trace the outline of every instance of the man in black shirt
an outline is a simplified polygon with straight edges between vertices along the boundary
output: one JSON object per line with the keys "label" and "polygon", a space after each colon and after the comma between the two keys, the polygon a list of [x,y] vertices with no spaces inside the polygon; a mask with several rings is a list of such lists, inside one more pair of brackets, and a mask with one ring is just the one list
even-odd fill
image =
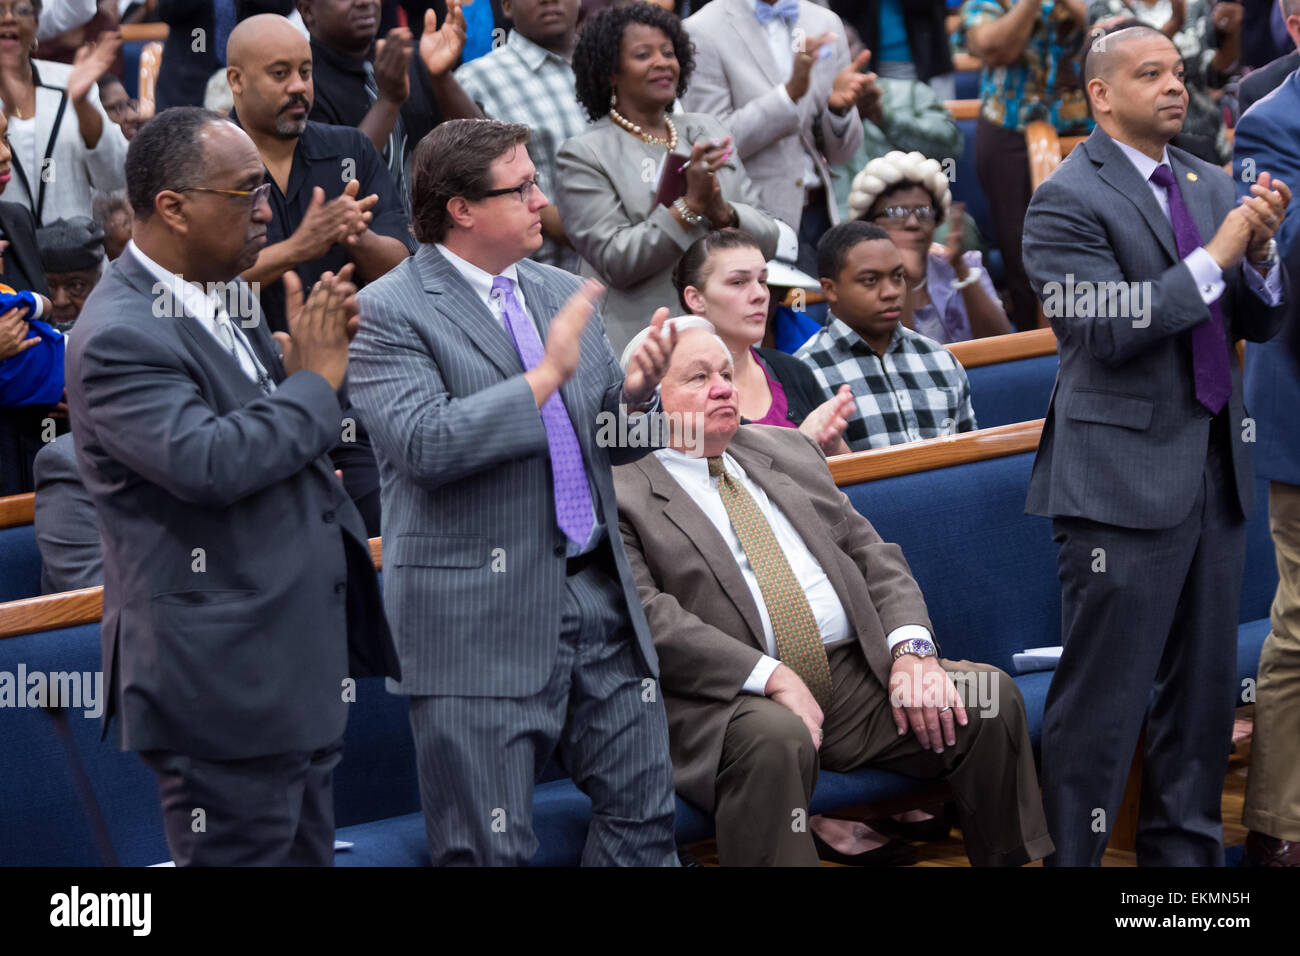
{"label": "man in black shirt", "polygon": [[[440,30],[430,31],[421,39],[417,56],[410,29],[396,27],[376,42],[381,13],[379,0],[303,0],[299,7],[311,36],[315,98],[310,117],[315,122],[359,128],[382,154],[407,210],[405,161],[418,139],[408,136],[408,104],[421,112],[420,136],[445,118],[478,118],[481,114],[451,74],[465,43],[464,15],[455,4]],[[432,93],[432,102],[424,94],[425,85]]]}
{"label": "man in black shirt", "polygon": [[[234,100],[234,119],[255,142],[267,170],[273,219],[268,226],[267,245],[243,278],[264,286],[264,300],[275,292],[274,284],[292,267],[307,290],[326,271],[336,271],[349,261],[355,262],[358,287],[385,273],[411,252],[407,219],[383,162],[366,135],[355,129],[308,121],[313,101],[312,54],[306,39],[283,17],[265,16],[244,21],[232,32],[228,49],[228,74]],[[283,320],[283,306],[267,314],[272,326]]]}
{"label": "man in black shirt", "polygon": [[[336,272],[348,262],[355,263],[354,283],[359,287],[381,276],[409,256],[411,239],[406,214],[382,159],[366,136],[356,129],[308,121],[313,99],[312,54],[306,38],[284,17],[265,15],[244,20],[232,31],[227,49],[227,73],[234,100],[233,118],[252,139],[266,167],[272,219],[267,228],[267,244],[242,278],[260,285],[262,308],[273,331],[287,331],[282,275],[292,269],[306,291],[327,271]],[[378,478],[367,437],[358,419],[355,436],[346,433],[332,456],[372,535],[378,533]]]}

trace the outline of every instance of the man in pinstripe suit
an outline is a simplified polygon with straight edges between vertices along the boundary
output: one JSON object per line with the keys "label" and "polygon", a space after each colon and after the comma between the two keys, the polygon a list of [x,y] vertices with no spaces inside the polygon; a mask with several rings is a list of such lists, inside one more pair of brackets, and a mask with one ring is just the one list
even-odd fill
{"label": "man in pinstripe suit", "polygon": [[540,210],[550,202],[535,185],[525,126],[480,119],[442,123],[417,146],[412,163],[412,207],[419,252],[364,290],[362,329],[351,348],[350,391],[371,428],[381,470],[386,604],[404,671],[395,691],[409,696],[426,830],[436,864],[525,864],[537,850],[530,817],[534,782],[553,752],[593,804],[583,864],[675,865],[674,804],[665,712],[657,683],[658,663],[619,534],[611,466],[640,458],[649,448],[615,448],[597,439],[631,411],[656,412],[656,389],[674,342],[653,334],[623,376],[590,301],[600,286],[525,258],[541,244]]}

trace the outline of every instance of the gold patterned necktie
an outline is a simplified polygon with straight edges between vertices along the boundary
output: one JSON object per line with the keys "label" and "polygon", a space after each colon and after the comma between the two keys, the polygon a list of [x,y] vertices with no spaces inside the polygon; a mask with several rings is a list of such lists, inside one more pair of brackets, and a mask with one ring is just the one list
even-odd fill
{"label": "gold patterned necktie", "polygon": [[747,490],[725,470],[721,457],[707,458],[709,476],[718,479],[720,496],[737,537],[757,579],[773,631],[778,658],[798,674],[825,712],[830,709],[832,684],[828,658],[813,611],[768,522]]}

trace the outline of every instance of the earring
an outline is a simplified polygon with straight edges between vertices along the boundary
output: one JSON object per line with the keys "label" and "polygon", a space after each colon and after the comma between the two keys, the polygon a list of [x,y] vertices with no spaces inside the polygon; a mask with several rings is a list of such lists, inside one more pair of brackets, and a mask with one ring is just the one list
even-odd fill
{"label": "earring", "polygon": [[611,108],[616,106],[618,101],[617,96],[616,90],[611,90],[610,101]]}

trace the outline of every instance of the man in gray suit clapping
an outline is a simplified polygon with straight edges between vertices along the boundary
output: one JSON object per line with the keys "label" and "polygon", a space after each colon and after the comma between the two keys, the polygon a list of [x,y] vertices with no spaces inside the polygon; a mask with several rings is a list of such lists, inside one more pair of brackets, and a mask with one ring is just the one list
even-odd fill
{"label": "man in gray suit clapping", "polygon": [[340,397],[356,310],[349,267],[321,279],[276,346],[252,291],[238,276],[258,256],[270,217],[259,154],[247,135],[222,115],[189,106],[160,113],[135,135],[125,161],[134,236],[87,299],[67,352],[67,389],[78,467],[94,505],[103,541],[103,669],[110,691],[105,720],[119,715],[123,748],[137,750],[158,777],[167,843],[177,865],[332,865],[334,829],[332,772],[340,760],[350,677],[399,674],[363,526],[325,453],[340,439]]}
{"label": "man in gray suit clapping", "polygon": [[[361,293],[362,329],[353,345],[348,385],[371,430],[381,473],[386,604],[403,665],[400,693],[408,696],[431,859],[437,864],[526,864],[538,846],[530,824],[534,781],[554,752],[593,804],[583,859],[584,864],[675,865],[672,774],[657,659],[619,533],[611,465],[633,461],[652,449],[626,426],[629,413],[657,411],[657,389],[674,342],[652,334],[623,375],[591,301],[601,287],[527,258],[541,244],[541,210],[548,205],[526,150],[528,127],[485,120],[454,120],[442,124],[419,143],[412,160],[412,219],[420,250]],[[659,309],[652,324],[661,328],[668,309]]]}
{"label": "man in gray suit clapping", "polygon": [[1283,282],[1272,240],[1291,194],[1263,172],[1242,205],[1224,172],[1167,143],[1180,131],[1187,104],[1182,58],[1172,42],[1157,29],[1137,25],[1095,38],[1086,57],[1085,82],[1098,129],[1034,193],[1025,222],[1023,260],[1058,339],[1061,365],[1030,482],[1027,511],[1052,517],[1062,586],[1063,653],[1046,701],[1042,747],[1045,810],[1057,852],[1047,863],[1099,865],[1114,821],[1139,733],[1146,720],[1145,761],[1136,851],[1139,865],[1223,865],[1221,795],[1233,720],[1237,622],[1247,517],[1253,507],[1252,428],[1243,405],[1236,339],[1265,340],[1276,333],[1283,319]]}

